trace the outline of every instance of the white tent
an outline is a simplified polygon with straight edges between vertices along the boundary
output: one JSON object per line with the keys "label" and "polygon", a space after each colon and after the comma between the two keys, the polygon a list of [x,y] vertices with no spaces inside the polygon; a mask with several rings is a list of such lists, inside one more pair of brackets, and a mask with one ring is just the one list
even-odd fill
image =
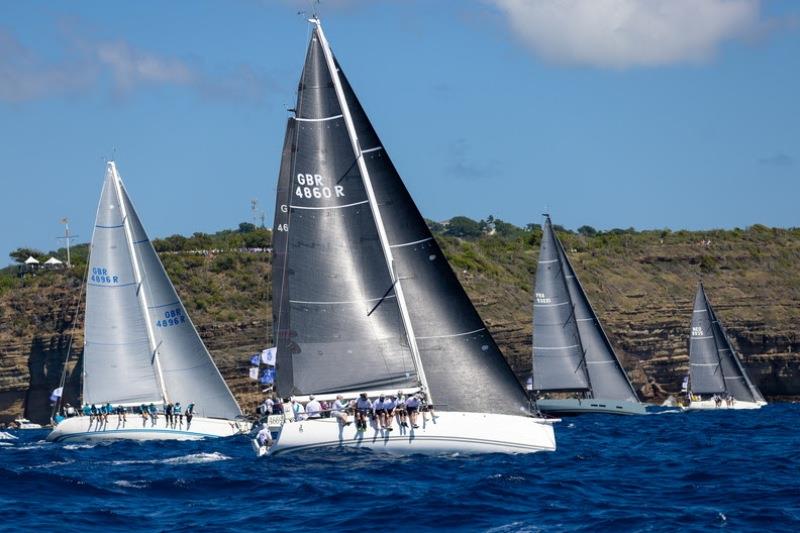
{"label": "white tent", "polygon": [[58,259],[54,257],[50,257],[44,264],[46,265],[50,265],[54,266],[63,264],[63,262]]}
{"label": "white tent", "polygon": [[32,265],[36,264],[36,265],[40,264],[40,262],[32,256],[30,256],[25,260],[24,264],[28,265]]}

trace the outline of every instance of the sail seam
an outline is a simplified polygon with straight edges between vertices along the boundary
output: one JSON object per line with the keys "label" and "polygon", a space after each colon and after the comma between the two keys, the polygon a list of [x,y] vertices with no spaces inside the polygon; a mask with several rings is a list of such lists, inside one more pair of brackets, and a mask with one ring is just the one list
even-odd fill
{"label": "sail seam", "polygon": [[295,117],[295,120],[301,122],[320,122],[334,120],[344,117],[341,113],[338,115],[321,118],[303,118]]}
{"label": "sail seam", "polygon": [[486,328],[480,328],[475,330],[456,334],[443,335],[431,336],[416,336],[415,339],[428,339],[445,338],[449,338],[462,336],[471,334],[486,330]]}
{"label": "sail seam", "polygon": [[96,228],[109,229],[119,228],[124,226],[124,224],[120,224],[120,225],[107,226],[103,225],[95,225]]}
{"label": "sail seam", "polygon": [[180,301],[176,301],[174,302],[165,304],[154,306],[147,307],[150,309],[156,309],[158,308],[172,306],[181,304],[180,303]]}
{"label": "sail seam", "polygon": [[90,283],[88,285],[96,287],[109,288],[121,288],[136,285],[138,285],[138,283],[134,282],[131,283],[115,285],[100,284]]}
{"label": "sail seam", "polygon": [[365,303],[380,301],[385,299],[394,298],[396,295],[388,295],[386,296],[370,299],[347,301],[309,301],[289,300],[290,303],[297,304],[322,305],[352,304]]}
{"label": "sail seam", "polygon": [[383,148],[382,146],[379,146],[371,148],[362,150],[361,151],[362,154],[370,153],[382,150]]}
{"label": "sail seam", "polygon": [[695,336],[691,337],[691,340],[696,340],[709,339],[713,338],[713,335],[709,335],[711,336]]}
{"label": "sail seam", "polygon": [[290,208],[293,209],[319,210],[344,208],[359,205],[365,204],[369,202],[369,200],[366,200],[349,204],[334,206],[323,206],[319,207],[313,206],[303,206],[291,205]]}
{"label": "sail seam", "polygon": [[538,264],[549,264],[558,262],[558,259],[553,259],[555,260],[550,260],[538,261]]}
{"label": "sail seam", "polygon": [[534,346],[533,348],[536,350],[552,350],[569,349],[579,347],[579,344],[573,344],[575,345],[566,346],[546,347]]}
{"label": "sail seam", "polygon": [[534,307],[553,307],[567,305],[571,302],[560,302],[562,303],[544,304],[540,304],[534,303]]}
{"label": "sail seam", "polygon": [[397,248],[411,246],[417,244],[423,243],[429,241],[433,239],[433,237],[428,237],[430,238],[426,238],[410,242],[400,244],[390,245],[390,248]]}

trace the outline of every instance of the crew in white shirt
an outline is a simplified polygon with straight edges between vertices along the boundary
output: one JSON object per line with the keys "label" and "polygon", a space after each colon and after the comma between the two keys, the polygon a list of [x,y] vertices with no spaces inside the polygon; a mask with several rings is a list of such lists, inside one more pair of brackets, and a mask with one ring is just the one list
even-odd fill
{"label": "crew in white shirt", "polygon": [[348,402],[345,402],[342,395],[337,395],[336,399],[333,405],[331,413],[337,419],[341,425],[349,425],[352,423],[348,419],[347,408],[348,410]]}
{"label": "crew in white shirt", "polygon": [[321,418],[321,414],[322,408],[320,402],[316,400],[314,396],[311,395],[308,402],[305,407],[305,411],[310,419],[316,419]]}

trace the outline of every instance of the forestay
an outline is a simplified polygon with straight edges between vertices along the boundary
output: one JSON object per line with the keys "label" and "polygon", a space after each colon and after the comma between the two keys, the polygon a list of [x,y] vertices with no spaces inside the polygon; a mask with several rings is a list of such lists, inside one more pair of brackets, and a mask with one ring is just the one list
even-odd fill
{"label": "forestay", "polygon": [[533,308],[533,385],[535,391],[586,391],[590,389],[590,383],[584,359],[584,352],[579,335],[575,314],[566,281],[566,273],[560,257],[560,249],[552,229],[550,218],[546,215],[535,280]]}

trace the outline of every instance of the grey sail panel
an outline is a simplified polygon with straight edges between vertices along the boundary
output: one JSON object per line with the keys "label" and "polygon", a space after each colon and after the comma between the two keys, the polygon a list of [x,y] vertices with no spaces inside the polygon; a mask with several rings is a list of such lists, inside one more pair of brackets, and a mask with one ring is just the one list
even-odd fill
{"label": "grey sail panel", "polygon": [[719,351],[719,358],[727,392],[737,400],[751,402],[764,401],[763,397],[750,380],[748,375],[732,346],[728,337],[712,306],[708,302],[708,307],[712,321],[712,328]]}
{"label": "grey sail panel", "polygon": [[130,404],[161,401],[161,394],[153,366],[145,320],[137,294],[137,286],[118,199],[115,188],[113,164],[109,164],[98,208],[91,246],[86,293],[83,400],[87,404],[98,404],[108,402]]}
{"label": "grey sail panel", "polygon": [[412,326],[433,402],[443,411],[488,411],[507,414],[525,414],[528,410],[527,396],[465,292],[423,219],[343,72],[339,66],[340,78],[382,217],[395,263],[395,270],[402,286]]}
{"label": "grey sail panel", "polygon": [[725,380],[720,362],[716,339],[712,325],[712,314],[702,285],[700,285],[696,294],[691,325],[689,353],[691,392],[698,394],[717,394],[726,392]]}
{"label": "grey sail panel", "polygon": [[175,290],[124,188],[120,182],[121,194],[126,210],[134,248],[142,278],[142,289],[145,293],[148,306],[147,317],[151,324],[167,397],[170,402],[194,403],[196,414],[206,417],[232,419],[241,415],[241,411],[194,326],[185,308]]}
{"label": "grey sail panel", "polygon": [[[289,224],[289,207],[292,181],[293,155],[296,150],[296,120],[289,118],[287,124],[280,166],[276,195],[276,201],[272,235],[272,245],[273,251],[271,255],[272,269],[272,314],[273,342],[278,343],[278,339],[284,332],[288,333],[289,315],[287,280],[285,273],[288,257],[287,253]],[[282,371],[288,376],[292,375],[291,357],[283,358],[282,365]]]}
{"label": "grey sail panel", "polygon": [[277,376],[277,388],[281,395],[353,391],[417,386],[418,382],[395,294],[368,201],[320,44],[314,31],[309,47],[298,93],[296,112],[296,143],[290,156],[289,231],[287,235],[283,291],[281,297],[286,303],[288,318],[279,317]]}
{"label": "grey sail panel", "polygon": [[560,259],[570,297],[573,304],[575,319],[580,339],[585,355],[586,369],[588,373],[593,397],[634,402],[639,400],[603,329],[601,324],[565,252],[562,243],[556,238]]}
{"label": "grey sail panel", "polygon": [[559,246],[554,235],[549,217],[545,221],[535,280],[533,310],[533,388],[538,391],[589,391],[590,385],[584,362],[584,355],[578,331],[575,314],[566,281],[566,275],[559,256]]}

